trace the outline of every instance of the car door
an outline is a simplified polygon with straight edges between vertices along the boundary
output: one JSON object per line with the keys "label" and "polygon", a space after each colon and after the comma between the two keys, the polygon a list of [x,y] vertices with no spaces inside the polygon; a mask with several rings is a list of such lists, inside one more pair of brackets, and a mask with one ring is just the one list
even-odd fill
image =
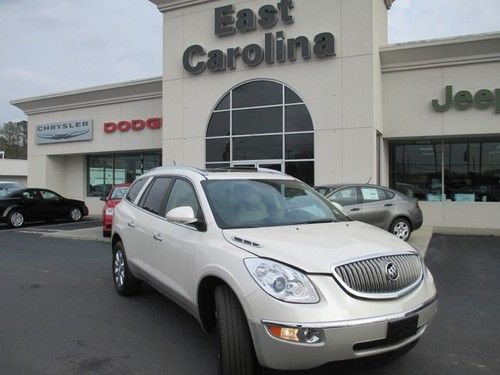
{"label": "car door", "polygon": [[56,193],[50,190],[40,189],[39,192],[41,196],[44,214],[44,218],[49,219],[56,219],[67,218],[69,213],[69,206],[66,204],[65,199]]}
{"label": "car door", "polygon": [[385,190],[377,187],[369,186],[360,186],[360,193],[363,204],[363,208],[362,221],[378,227],[386,229],[386,223],[390,221],[394,207],[394,204],[391,199],[387,199],[388,196],[386,195]]}
{"label": "car door", "polygon": [[[188,225],[171,223],[164,218],[156,221],[154,237],[154,242],[151,253],[153,265],[156,267],[157,275],[163,285],[167,287],[167,292],[188,308],[193,305],[193,261],[196,250],[205,239],[205,231],[196,224]],[[171,210],[178,207],[187,206],[192,207],[195,214],[199,219],[199,224],[204,222],[203,216],[197,195],[191,182],[183,178],[177,178],[172,187],[164,212],[164,217]]]}
{"label": "car door", "polygon": [[42,200],[41,196],[36,189],[25,189],[21,194],[21,205],[24,212],[28,220],[40,220],[45,218],[45,211]]}
{"label": "car door", "polygon": [[339,204],[344,208],[344,212],[350,217],[355,220],[362,220],[363,208],[360,202],[359,196],[359,192],[356,186],[352,186],[338,189],[329,195],[328,198],[330,201],[335,202]]}

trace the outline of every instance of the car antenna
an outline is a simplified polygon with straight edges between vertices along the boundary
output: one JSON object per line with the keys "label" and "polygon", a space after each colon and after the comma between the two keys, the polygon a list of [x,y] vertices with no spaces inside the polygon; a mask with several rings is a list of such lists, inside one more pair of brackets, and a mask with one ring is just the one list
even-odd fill
{"label": "car antenna", "polygon": [[370,184],[370,182],[372,178],[373,177],[370,177],[367,183],[366,184],[366,185]]}

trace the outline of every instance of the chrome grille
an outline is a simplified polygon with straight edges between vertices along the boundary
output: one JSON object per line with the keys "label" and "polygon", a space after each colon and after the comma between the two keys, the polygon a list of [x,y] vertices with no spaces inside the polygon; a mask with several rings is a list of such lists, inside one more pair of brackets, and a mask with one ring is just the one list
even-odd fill
{"label": "chrome grille", "polygon": [[382,299],[396,298],[408,292],[418,285],[422,279],[423,275],[423,267],[419,254],[408,253],[407,254],[383,256],[377,256],[347,263],[333,267],[333,273],[338,282],[350,293],[356,296],[365,298]]}

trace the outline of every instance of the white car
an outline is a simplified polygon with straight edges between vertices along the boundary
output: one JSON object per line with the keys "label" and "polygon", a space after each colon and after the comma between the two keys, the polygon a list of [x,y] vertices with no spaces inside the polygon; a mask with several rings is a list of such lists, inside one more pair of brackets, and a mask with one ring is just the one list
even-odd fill
{"label": "white car", "polygon": [[115,208],[112,232],[113,278],[118,294],[127,295],[139,292],[142,280],[147,282],[169,297],[198,319],[203,329],[217,332],[220,373],[225,374],[251,374],[260,366],[278,369],[294,370],[312,368],[328,362],[363,357],[405,348],[414,344],[426,330],[436,311],[437,300],[433,278],[417,251],[405,242],[378,228],[351,220],[311,188],[292,177],[271,170],[203,170],[185,167],[161,167],[151,171],[134,182],[124,200]]}

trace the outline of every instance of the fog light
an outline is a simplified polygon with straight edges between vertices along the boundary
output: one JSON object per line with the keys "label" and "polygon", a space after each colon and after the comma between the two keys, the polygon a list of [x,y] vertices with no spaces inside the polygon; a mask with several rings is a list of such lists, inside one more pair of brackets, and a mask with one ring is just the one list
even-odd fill
{"label": "fog light", "polygon": [[286,327],[275,325],[266,325],[268,332],[273,336],[280,339],[288,341],[298,342],[310,344],[316,344],[324,341],[324,333],[322,329],[306,328],[296,328]]}

